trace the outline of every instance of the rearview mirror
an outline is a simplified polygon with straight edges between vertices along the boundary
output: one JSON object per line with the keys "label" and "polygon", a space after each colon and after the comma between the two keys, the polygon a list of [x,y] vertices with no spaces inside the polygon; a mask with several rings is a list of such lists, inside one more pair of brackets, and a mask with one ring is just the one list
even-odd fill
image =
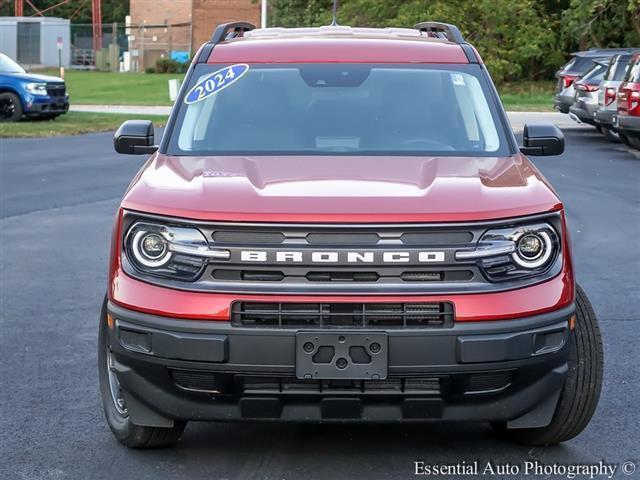
{"label": "rearview mirror", "polygon": [[116,152],[123,154],[150,154],[155,152],[159,148],[154,143],[154,131],[153,122],[146,120],[128,120],[123,123],[116,132],[114,136],[114,148]]}
{"label": "rearview mirror", "polygon": [[564,136],[561,130],[555,124],[528,124],[524,126],[523,139],[523,146],[519,148],[523,154],[534,156],[549,156],[562,154],[564,150]]}

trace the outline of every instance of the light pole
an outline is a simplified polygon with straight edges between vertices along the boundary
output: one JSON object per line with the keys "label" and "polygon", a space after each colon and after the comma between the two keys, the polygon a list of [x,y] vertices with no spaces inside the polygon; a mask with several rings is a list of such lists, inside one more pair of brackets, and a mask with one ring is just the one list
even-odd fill
{"label": "light pole", "polygon": [[266,28],[267,26],[267,0],[262,0],[261,3],[261,28]]}

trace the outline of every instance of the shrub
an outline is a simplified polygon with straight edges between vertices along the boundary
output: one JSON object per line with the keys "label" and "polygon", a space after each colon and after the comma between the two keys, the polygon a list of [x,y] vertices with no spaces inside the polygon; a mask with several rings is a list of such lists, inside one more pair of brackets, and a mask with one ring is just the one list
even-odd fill
{"label": "shrub", "polygon": [[156,61],[156,65],[155,70],[158,73],[184,73],[186,70],[186,65],[179,62],[175,60],[168,58],[161,58]]}

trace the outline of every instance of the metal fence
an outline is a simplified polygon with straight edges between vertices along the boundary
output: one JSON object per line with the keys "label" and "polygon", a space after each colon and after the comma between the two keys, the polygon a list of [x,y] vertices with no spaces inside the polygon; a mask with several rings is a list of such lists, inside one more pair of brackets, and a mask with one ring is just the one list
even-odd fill
{"label": "metal fence", "polygon": [[130,70],[139,71],[155,67],[157,60],[163,58],[172,59],[182,63],[188,62],[192,49],[192,32],[190,23],[175,24],[145,25],[128,26]]}
{"label": "metal fence", "polygon": [[[71,24],[71,65],[77,68],[94,68],[96,56],[94,51],[93,42],[93,28],[92,24]],[[118,45],[119,56],[128,50],[128,41],[124,25],[116,23],[111,24],[102,24],[102,32],[101,43],[103,47],[108,49],[110,45]]]}
{"label": "metal fence", "polygon": [[192,47],[192,28],[190,23],[129,25],[121,23],[102,24],[101,32],[98,43],[102,47],[95,51],[93,24],[70,24],[68,20],[42,18],[7,19],[3,17],[0,21],[0,51],[7,54],[25,66],[69,66],[73,68],[118,71],[142,71],[156,67],[158,59],[172,59],[182,63],[187,63],[191,57]]}
{"label": "metal fence", "polygon": [[[155,68],[157,60],[163,58],[171,58],[183,63],[189,60],[191,53],[191,23],[175,24],[147,25],[126,25],[115,23],[102,25],[101,44],[109,59],[110,69],[115,70],[113,63],[116,49],[118,58],[118,70],[131,71],[141,71],[151,68]],[[97,67],[101,69],[100,53],[97,57],[93,47],[93,29],[91,24],[71,24],[71,64],[77,68],[90,68]]]}

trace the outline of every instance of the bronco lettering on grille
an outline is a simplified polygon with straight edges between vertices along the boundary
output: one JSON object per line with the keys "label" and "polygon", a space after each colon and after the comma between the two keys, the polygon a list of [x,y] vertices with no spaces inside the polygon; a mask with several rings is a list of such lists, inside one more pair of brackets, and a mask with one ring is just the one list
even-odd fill
{"label": "bronco lettering on grille", "polygon": [[325,251],[284,251],[270,252],[262,250],[244,250],[239,253],[241,262],[266,263],[301,263],[306,261],[312,263],[363,263],[367,264],[380,263],[440,263],[445,261],[445,251],[439,251]]}

